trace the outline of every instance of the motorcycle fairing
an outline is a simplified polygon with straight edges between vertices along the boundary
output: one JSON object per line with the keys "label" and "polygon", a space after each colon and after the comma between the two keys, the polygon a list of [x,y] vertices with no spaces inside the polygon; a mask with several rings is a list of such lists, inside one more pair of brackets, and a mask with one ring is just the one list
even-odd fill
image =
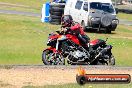
{"label": "motorcycle fairing", "polygon": [[75,43],[75,44],[80,45],[80,43],[77,37],[73,35],[68,34],[66,35],[67,39],[69,39]]}
{"label": "motorcycle fairing", "polygon": [[97,44],[99,40],[97,38],[96,40],[90,41],[90,45],[96,45]]}
{"label": "motorcycle fairing", "polygon": [[43,51],[48,50],[55,52],[54,53],[59,51],[55,50],[57,49],[53,47],[50,47],[48,48]]}
{"label": "motorcycle fairing", "polygon": [[95,45],[102,45],[106,44],[104,40],[100,39],[97,39],[92,41],[91,40],[90,45],[94,46]]}

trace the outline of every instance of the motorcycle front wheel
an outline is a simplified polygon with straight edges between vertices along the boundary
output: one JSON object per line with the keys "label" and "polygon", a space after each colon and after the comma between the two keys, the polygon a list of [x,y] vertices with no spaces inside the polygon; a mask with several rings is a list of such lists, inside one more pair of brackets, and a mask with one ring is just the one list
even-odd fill
{"label": "motorcycle front wheel", "polygon": [[45,65],[65,65],[65,62],[63,56],[59,53],[53,53],[53,51],[49,50],[44,50],[42,54],[42,60]]}

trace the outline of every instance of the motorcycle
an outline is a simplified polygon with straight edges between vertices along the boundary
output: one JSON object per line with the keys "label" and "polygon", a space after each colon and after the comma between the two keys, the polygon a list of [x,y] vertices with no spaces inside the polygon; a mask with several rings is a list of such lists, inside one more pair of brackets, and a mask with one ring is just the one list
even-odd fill
{"label": "motorcycle", "polygon": [[67,63],[73,65],[115,65],[115,59],[111,51],[112,47],[111,45],[107,45],[106,42],[108,39],[108,38],[105,40],[100,39],[96,39],[92,41],[90,41],[87,45],[89,48],[87,51],[81,44],[76,36],[68,33],[65,34],[59,31],[56,31],[57,33],[58,34],[54,33],[49,34],[48,40],[47,42],[47,46],[51,46],[49,48],[45,49],[44,50],[42,54],[42,60],[45,65],[65,65]]}

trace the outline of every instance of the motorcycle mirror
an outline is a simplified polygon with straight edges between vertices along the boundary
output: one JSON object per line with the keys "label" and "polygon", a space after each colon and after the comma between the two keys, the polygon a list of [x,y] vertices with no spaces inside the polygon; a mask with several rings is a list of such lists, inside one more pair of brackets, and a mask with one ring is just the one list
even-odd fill
{"label": "motorcycle mirror", "polygon": [[53,32],[49,34],[49,36],[53,34]]}
{"label": "motorcycle mirror", "polygon": [[60,34],[60,31],[55,31],[59,34]]}

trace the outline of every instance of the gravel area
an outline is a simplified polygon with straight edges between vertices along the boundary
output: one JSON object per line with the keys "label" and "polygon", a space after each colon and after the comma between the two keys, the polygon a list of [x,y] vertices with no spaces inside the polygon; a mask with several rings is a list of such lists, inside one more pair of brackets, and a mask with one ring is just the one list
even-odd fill
{"label": "gravel area", "polygon": [[[54,85],[57,85],[69,83],[76,83],[75,77],[78,72],[77,68],[80,66],[49,66],[20,66],[4,67],[0,66],[0,88],[16,88],[21,88],[21,87],[29,85],[34,86]],[[132,75],[132,68],[130,67],[113,67],[95,66],[86,66],[82,68],[85,68],[87,74],[128,74]],[[3,86],[4,84],[4,87]]]}

